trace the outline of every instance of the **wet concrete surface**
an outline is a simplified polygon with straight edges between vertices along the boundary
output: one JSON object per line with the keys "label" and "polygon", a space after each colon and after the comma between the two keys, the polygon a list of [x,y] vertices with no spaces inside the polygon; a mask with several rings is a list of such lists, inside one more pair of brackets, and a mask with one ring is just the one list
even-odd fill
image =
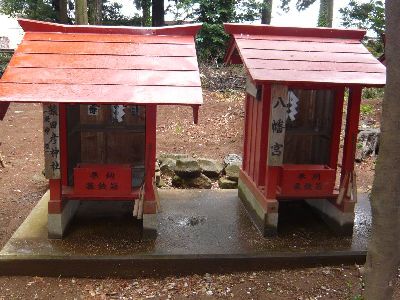
{"label": "wet concrete surface", "polygon": [[161,211],[158,216],[158,238],[154,241],[140,242],[140,223],[131,217],[133,207],[131,203],[117,202],[86,202],[82,203],[65,238],[61,240],[48,240],[47,235],[47,203],[41,201],[13,236],[0,253],[0,257],[14,256],[39,256],[43,257],[62,256],[70,257],[79,256],[106,256],[121,257],[125,256],[196,255],[257,255],[267,253],[291,252],[296,253],[307,253],[329,251],[365,251],[371,223],[369,202],[366,195],[359,195],[359,202],[356,207],[356,217],[353,237],[336,236],[303,201],[280,202],[279,233],[277,237],[263,238],[252,223],[244,207],[237,196],[237,190],[160,190]]}

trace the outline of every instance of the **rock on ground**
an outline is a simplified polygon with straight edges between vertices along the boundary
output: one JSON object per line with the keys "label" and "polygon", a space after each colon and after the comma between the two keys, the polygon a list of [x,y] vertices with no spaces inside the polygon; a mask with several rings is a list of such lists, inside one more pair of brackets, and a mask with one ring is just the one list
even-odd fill
{"label": "rock on ground", "polygon": [[355,161],[359,162],[363,161],[366,157],[370,155],[374,156],[378,154],[379,150],[380,134],[380,129],[366,129],[368,130],[363,130],[359,132],[358,136],[358,140]]}
{"label": "rock on ground", "polygon": [[225,169],[225,172],[226,176],[229,180],[238,181],[239,177],[240,166],[236,164],[230,164],[232,165],[228,165]]}
{"label": "rock on ground", "polygon": [[176,161],[176,165],[174,170],[176,175],[183,178],[192,178],[199,177],[201,173],[201,169],[199,163],[194,159],[179,159]]}
{"label": "rock on ground", "polygon": [[221,189],[236,189],[238,186],[238,182],[231,180],[225,177],[221,177],[218,181],[218,184]]}
{"label": "rock on ground", "polygon": [[207,189],[211,189],[212,185],[212,181],[206,176],[203,174],[201,174],[197,177],[187,178],[183,178],[176,175],[173,177],[172,184],[174,187],[185,188],[190,188]]}
{"label": "rock on ground", "polygon": [[176,165],[176,161],[173,159],[169,158],[165,158],[161,164],[160,168],[161,172],[163,175],[172,176],[174,175],[174,170]]}
{"label": "rock on ground", "polygon": [[166,154],[160,154],[158,158],[161,164],[163,163],[165,159],[171,159],[175,161],[179,159],[188,159],[190,158],[189,154],[170,153],[164,153]]}
{"label": "rock on ground", "polygon": [[242,165],[242,157],[240,155],[234,154],[228,154],[228,155],[224,157],[224,162],[226,166],[232,165],[233,164],[238,165]]}
{"label": "rock on ground", "polygon": [[214,178],[218,178],[222,172],[224,168],[222,164],[218,161],[217,160],[201,158],[202,159],[198,159],[198,162],[200,166],[202,173],[208,177]]}

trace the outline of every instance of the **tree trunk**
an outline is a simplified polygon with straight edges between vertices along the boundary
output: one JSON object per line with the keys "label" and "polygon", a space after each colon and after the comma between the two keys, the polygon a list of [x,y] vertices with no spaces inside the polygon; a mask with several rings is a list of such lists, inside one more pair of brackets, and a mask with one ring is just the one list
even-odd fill
{"label": "tree trunk", "polygon": [[264,24],[270,24],[271,22],[272,8],[273,0],[263,0],[263,5],[261,13],[261,23]]}
{"label": "tree trunk", "polygon": [[320,0],[320,6],[318,22],[318,27],[332,27],[333,19],[333,0]]}
{"label": "tree trunk", "polygon": [[68,14],[68,0],[59,0],[59,7],[58,18],[60,23],[67,24],[69,23]]}
{"label": "tree trunk", "polygon": [[93,0],[89,2],[90,6],[89,12],[90,14],[90,24],[97,25],[101,24],[102,22],[102,15],[103,1],[101,0]]}
{"label": "tree trunk", "polygon": [[151,26],[151,16],[150,12],[151,8],[151,0],[142,0],[142,26]]}
{"label": "tree trunk", "polygon": [[400,40],[398,36],[400,29],[400,8],[397,0],[386,0],[386,45],[387,79],[382,111],[381,140],[379,155],[376,166],[375,176],[371,199],[372,213],[372,232],[369,242],[367,260],[365,267],[365,299],[370,300],[391,299],[393,295],[393,284],[400,261],[400,241],[399,237],[400,227],[400,140],[399,136],[400,124],[400,106],[398,102],[398,88],[400,84]]}
{"label": "tree trunk", "polygon": [[164,0],[153,0],[152,3],[152,26],[156,27],[160,27],[165,25],[164,14],[165,14],[164,9]]}
{"label": "tree trunk", "polygon": [[88,23],[88,15],[87,4],[87,0],[75,0],[75,16],[76,24],[81,25],[87,25]]}

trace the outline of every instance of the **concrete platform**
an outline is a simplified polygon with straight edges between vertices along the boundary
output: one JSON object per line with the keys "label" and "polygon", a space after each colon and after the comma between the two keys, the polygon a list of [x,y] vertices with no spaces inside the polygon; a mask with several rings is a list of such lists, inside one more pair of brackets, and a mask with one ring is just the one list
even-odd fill
{"label": "concrete platform", "polygon": [[304,202],[285,202],[280,204],[279,232],[277,237],[263,238],[252,222],[237,195],[237,190],[161,190],[160,195],[162,212],[158,215],[158,235],[156,240],[140,242],[140,225],[131,217],[132,209],[131,203],[121,202],[82,202],[68,232],[64,240],[48,240],[47,235],[47,198],[43,197],[28,217],[0,252],[0,275],[79,276],[101,277],[108,276],[135,277],[135,276],[248,270],[255,270],[276,267],[288,267],[325,264],[363,263],[365,259],[367,240],[370,228],[370,215],[369,202],[365,195],[360,195],[357,210],[353,238],[335,236]]}

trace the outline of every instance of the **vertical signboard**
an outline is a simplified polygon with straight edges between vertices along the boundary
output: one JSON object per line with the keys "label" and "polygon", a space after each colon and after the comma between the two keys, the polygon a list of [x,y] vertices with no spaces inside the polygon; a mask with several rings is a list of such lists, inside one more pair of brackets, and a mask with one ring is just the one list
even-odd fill
{"label": "vertical signboard", "polygon": [[268,161],[268,166],[281,166],[283,161],[284,147],[285,131],[287,115],[290,108],[288,97],[288,90],[287,86],[273,84],[271,87],[271,109],[269,129]]}
{"label": "vertical signboard", "polygon": [[60,160],[59,121],[59,104],[47,104],[43,103],[43,123],[44,145],[45,167],[45,177],[48,179],[60,179]]}

